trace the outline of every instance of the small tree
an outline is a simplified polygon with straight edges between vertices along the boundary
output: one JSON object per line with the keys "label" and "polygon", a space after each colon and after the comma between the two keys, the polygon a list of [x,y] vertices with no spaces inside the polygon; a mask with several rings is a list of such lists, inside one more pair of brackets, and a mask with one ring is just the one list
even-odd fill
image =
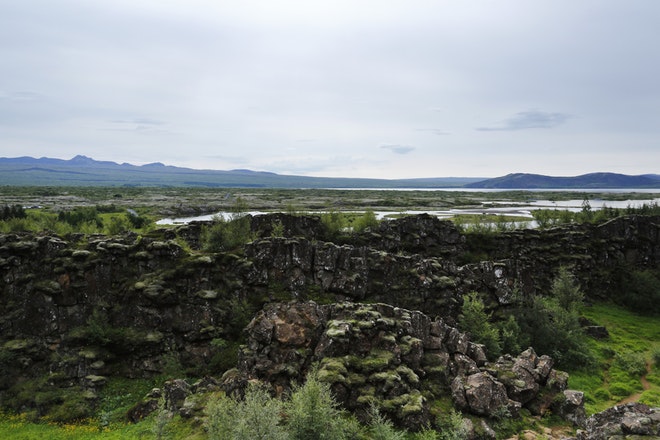
{"label": "small tree", "polygon": [[353,232],[362,232],[368,229],[373,229],[377,227],[379,223],[377,218],[373,210],[366,210],[364,214],[356,219],[353,224]]}
{"label": "small tree", "polygon": [[458,321],[459,329],[470,334],[472,341],[485,345],[489,358],[493,359],[497,357],[501,354],[501,343],[498,329],[490,322],[491,315],[485,311],[485,306],[475,291],[463,296],[463,304]]}
{"label": "small tree", "polygon": [[319,380],[318,371],[315,367],[307,375],[306,382],[302,385],[294,386],[291,396],[285,407],[287,414],[287,427],[292,439],[301,440],[340,440],[346,437],[347,430],[340,410],[331,393],[330,386],[326,383]]}
{"label": "small tree", "polygon": [[282,402],[275,398],[271,397],[266,389],[258,385],[250,384],[246,391],[244,400],[240,401],[221,396],[211,401],[207,406],[207,417],[206,426],[210,440],[285,440],[289,437],[280,422],[282,410]]}
{"label": "small tree", "polygon": [[202,240],[204,244],[204,249],[209,252],[223,252],[235,250],[253,239],[249,217],[244,216],[234,219],[226,220],[220,217],[215,219],[213,224],[203,229],[202,236]]}
{"label": "small tree", "polygon": [[579,311],[582,304],[583,295],[573,276],[567,269],[561,268],[554,280],[549,297],[532,296],[519,303],[515,311],[515,317],[521,329],[521,335],[529,336],[529,342],[538,353],[551,355],[559,365],[575,365],[588,366],[593,363],[593,356],[590,351],[583,331],[579,322]]}
{"label": "small tree", "polygon": [[370,428],[371,438],[375,440],[404,440],[407,434],[403,431],[397,431],[394,427],[392,423],[383,416],[375,405],[371,405],[369,413],[370,419]]}
{"label": "small tree", "polygon": [[520,327],[518,323],[513,315],[509,315],[508,318],[498,323],[498,328],[500,336],[501,348],[502,353],[516,354],[521,352],[523,346],[528,347],[528,342],[522,334]]}
{"label": "small tree", "polygon": [[562,266],[559,270],[557,275],[554,279],[552,284],[551,291],[552,297],[556,299],[558,306],[568,312],[578,314],[583,303],[584,295],[574,276],[566,267]]}
{"label": "small tree", "polygon": [[346,224],[346,219],[344,214],[338,211],[334,210],[329,212],[323,213],[321,216],[321,221],[324,227],[326,239],[331,240],[339,238],[344,231]]}

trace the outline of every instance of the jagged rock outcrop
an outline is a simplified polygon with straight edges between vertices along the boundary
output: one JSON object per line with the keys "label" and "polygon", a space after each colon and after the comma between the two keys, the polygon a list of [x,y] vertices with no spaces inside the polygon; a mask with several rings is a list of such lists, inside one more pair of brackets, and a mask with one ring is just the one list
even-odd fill
{"label": "jagged rock outcrop", "polygon": [[567,225],[544,230],[522,229],[484,237],[475,236],[466,243],[466,251],[473,254],[480,253],[489,260],[506,262],[509,274],[516,279],[524,292],[548,291],[553,273],[559,265],[570,266],[585,291],[596,298],[611,290],[611,276],[594,276],[594,274],[606,274],[613,269],[622,266],[631,266],[641,268],[656,268],[660,263],[660,218],[656,216],[628,216],[616,218],[601,224],[579,224]]}
{"label": "jagged rock outcrop", "polygon": [[377,228],[363,233],[357,240],[371,248],[393,253],[403,252],[414,254],[447,258],[454,257],[465,251],[465,238],[451,221],[443,220],[428,214],[413,215],[390,221],[380,222]]}
{"label": "jagged rock outcrop", "polygon": [[584,430],[579,431],[574,439],[581,440],[595,440],[652,439],[656,439],[660,438],[660,409],[637,403],[630,403],[623,405],[615,406],[595,415],[589,417],[586,421]]}
{"label": "jagged rock outcrop", "polygon": [[[492,364],[487,363],[482,346],[472,343],[467,335],[448,325],[440,318],[434,320],[421,312],[408,310],[385,304],[368,304],[346,303],[319,305],[313,302],[268,304],[246,328],[247,342],[239,355],[239,372],[245,380],[257,379],[270,383],[279,394],[287,391],[293,382],[302,381],[313,364],[317,364],[319,378],[330,384],[337,399],[345,407],[358,413],[373,402],[378,402],[386,413],[401,425],[411,428],[423,426],[428,422],[428,399],[451,396],[456,405],[463,410],[485,417],[513,415],[543,394],[544,398],[551,398],[564,391],[566,381],[559,385],[549,378],[568,376],[552,369],[552,360],[546,356],[538,357],[531,348],[516,357],[506,356]],[[565,413],[567,418],[583,409],[580,404],[574,411]],[[539,415],[549,407],[535,406]]]}
{"label": "jagged rock outcrop", "polygon": [[[76,234],[67,237],[24,233],[0,234],[0,377],[0,407],[11,403],[43,412],[43,397],[57,387],[88,397],[90,406],[108,376],[148,377],[164,373],[171,364],[199,375],[220,373],[233,365],[241,329],[264,304],[274,301],[314,299],[326,303],[349,301],[379,302],[441,318],[447,326],[458,315],[462,294],[478,290],[490,308],[510,304],[515,283],[534,293],[545,292],[559,265],[571,264],[585,289],[609,278],[591,276],[623,263],[656,268],[660,259],[660,238],[658,217],[626,217],[598,226],[578,226],[542,231],[522,231],[493,236],[480,243],[469,241],[449,222],[426,216],[415,216],[381,223],[378,228],[358,236],[351,245],[322,242],[324,232],[318,217],[256,216],[251,221],[261,237],[235,253],[206,254],[187,250],[199,248],[202,224],[151,232],[142,236],[131,234],[113,237]],[[428,374],[468,375],[477,373],[485,359],[478,349],[466,343],[460,334],[449,331],[444,351],[432,351],[439,339],[428,339],[422,360]],[[459,264],[467,253],[487,257],[479,263]],[[269,220],[281,223],[282,237],[272,237]],[[524,404],[545,408],[548,403],[532,400]],[[500,377],[501,383],[524,396],[527,389],[514,390]],[[18,403],[17,395],[32,397]]]}

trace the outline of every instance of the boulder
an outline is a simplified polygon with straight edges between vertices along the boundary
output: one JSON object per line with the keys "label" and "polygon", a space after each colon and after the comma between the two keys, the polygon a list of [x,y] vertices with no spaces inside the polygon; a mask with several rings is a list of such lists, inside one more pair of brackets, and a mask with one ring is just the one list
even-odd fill
{"label": "boulder", "polygon": [[563,390],[563,398],[559,399],[555,403],[553,408],[556,413],[565,420],[571,422],[574,426],[579,427],[585,426],[586,418],[586,413],[584,407],[584,392],[573,390]]}
{"label": "boulder", "polygon": [[178,412],[183,406],[186,399],[191,392],[190,386],[184,379],[175,379],[164,382],[163,391],[165,409],[174,413]]}
{"label": "boulder", "polygon": [[452,391],[452,397],[456,405],[460,408],[481,416],[491,417],[501,413],[509,407],[509,399],[507,395],[505,386],[499,382],[487,372],[480,372],[469,376],[464,379],[460,377],[456,377],[452,383],[451,387]]}
{"label": "boulder", "polygon": [[600,413],[595,414],[587,419],[584,425],[584,429],[579,431],[576,436],[576,440],[598,440],[621,439],[644,439],[642,438],[655,439],[660,438],[660,409],[656,408],[652,408],[646,405],[638,403],[630,403],[628,404],[615,406]]}

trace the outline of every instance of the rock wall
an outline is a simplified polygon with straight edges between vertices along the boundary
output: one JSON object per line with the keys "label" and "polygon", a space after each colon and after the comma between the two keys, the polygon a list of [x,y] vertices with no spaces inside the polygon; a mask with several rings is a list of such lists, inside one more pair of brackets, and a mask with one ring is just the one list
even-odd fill
{"label": "rock wall", "polygon": [[[458,408],[474,414],[489,418],[517,415],[522,407],[528,408],[533,414],[542,415],[554,404],[554,410],[559,411],[557,395],[565,392],[568,374],[553,369],[552,359],[547,356],[539,356],[530,348],[516,357],[504,356],[494,363],[488,363],[482,346],[472,343],[467,335],[448,325],[441,319],[432,319],[423,313],[381,304],[344,303],[321,305],[311,302],[274,303],[264,308],[246,328],[248,338],[240,353],[238,370],[245,380],[258,379],[272,384],[279,394],[288,390],[293,382],[301,382],[312,365],[317,365],[319,379],[331,384],[334,395],[343,406],[359,414],[365,412],[371,403],[376,403],[399,425],[415,430],[428,424],[430,401],[450,397]],[[581,399],[572,411],[566,411],[577,425],[584,423],[584,410]]]}
{"label": "rock wall", "polygon": [[[559,265],[571,264],[584,285],[595,291],[594,275],[622,264],[657,268],[660,257],[660,238],[658,217],[626,217],[598,226],[582,226],[544,231],[522,231],[484,238],[482,245],[461,235],[451,223],[426,216],[416,216],[381,223],[378,228],[356,237],[354,244],[338,244],[322,241],[325,233],[319,219],[281,215],[271,218],[283,225],[284,237],[269,237],[267,216],[252,220],[260,239],[248,244],[239,254],[188,252],[185,247],[199,248],[201,224],[142,235],[129,234],[115,237],[74,235],[66,238],[46,235],[22,234],[0,234],[0,370],[0,407],[16,401],[21,385],[48,376],[37,388],[75,387],[91,397],[107,376],[143,377],[163,373],[172,365],[196,375],[218,374],[233,365],[242,329],[263,305],[271,302],[313,299],[323,304],[347,301],[385,303],[401,309],[422,311],[426,316],[439,317],[449,326],[459,309],[463,292],[479,291],[495,305],[508,303],[515,283],[521,283],[527,292],[544,292]],[[458,264],[468,253],[474,255],[478,250],[488,258],[476,263]],[[28,398],[21,405],[37,405]]]}

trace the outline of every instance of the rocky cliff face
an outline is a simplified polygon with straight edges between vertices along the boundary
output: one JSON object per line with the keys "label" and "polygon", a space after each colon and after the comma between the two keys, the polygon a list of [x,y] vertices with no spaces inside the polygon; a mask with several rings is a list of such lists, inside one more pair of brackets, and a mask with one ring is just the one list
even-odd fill
{"label": "rocky cliff face", "polygon": [[[478,240],[468,240],[449,223],[424,215],[387,222],[343,245],[322,241],[326,235],[318,218],[279,215],[275,219],[283,225],[284,237],[270,238],[268,216],[253,219],[253,227],[260,238],[245,246],[243,252],[208,254],[184,249],[199,249],[200,225],[157,231],[142,237],[131,234],[115,237],[0,234],[0,405],[43,410],[54,403],[45,397],[52,388],[67,389],[94,402],[96,392],[110,376],[141,377],[164,373],[173,365],[194,375],[217,374],[234,365],[242,329],[266,303],[315,300],[319,303],[369,302],[389,304],[361,310],[359,306],[314,306],[310,321],[319,325],[301,334],[312,352],[298,353],[286,368],[305,367],[326,357],[335,361],[323,367],[339,380],[332,384],[350,406],[368,401],[369,391],[353,385],[348,379],[382,381],[373,385],[373,394],[386,399],[405,399],[411,410],[424,388],[414,382],[460,367],[467,373],[443,377],[443,386],[451,388],[455,377],[465,377],[453,386],[456,403],[474,411],[466,394],[463,401],[460,389],[472,389],[471,375],[491,383],[494,390],[505,386],[507,399],[516,401],[506,381],[480,363],[479,356],[444,346],[434,353],[435,338],[447,338],[465,292],[478,291],[494,306],[508,303],[515,283],[523,285],[526,292],[543,292],[560,264],[572,265],[586,287],[598,292],[593,273],[624,264],[656,268],[660,259],[660,236],[657,217],[620,218],[605,225],[510,233]],[[246,374],[264,374],[283,384],[296,377],[260,367],[263,357],[243,352],[241,361]],[[358,348],[360,343],[371,347],[359,355],[377,365],[385,361],[376,355],[388,352],[385,369],[369,370],[363,362],[343,361],[343,349]],[[250,347],[257,355],[267,345],[255,335]],[[482,262],[461,264],[467,254],[485,256]],[[379,315],[372,327],[358,313]],[[438,336],[430,332],[442,323]],[[537,381],[541,388],[548,378]]]}
{"label": "rocky cliff face", "polygon": [[[334,394],[344,407],[358,413],[365,412],[371,403],[379,403],[382,409],[400,425],[415,429],[428,424],[430,401],[449,397],[461,409],[479,416],[492,418],[518,414],[522,406],[540,416],[552,407],[580,426],[585,418],[581,397],[575,392],[565,391],[568,374],[552,369],[553,361],[547,356],[539,356],[530,348],[516,357],[507,356],[488,364],[483,346],[472,343],[467,335],[448,325],[440,318],[434,320],[422,313],[382,304],[343,303],[320,305],[313,302],[268,304],[247,327],[248,342],[242,347],[239,359],[239,372],[245,380],[258,379],[272,384],[279,393],[288,390],[292,382],[301,381],[312,366],[317,364],[319,379],[331,383]],[[564,394],[579,398],[569,411]]]}

